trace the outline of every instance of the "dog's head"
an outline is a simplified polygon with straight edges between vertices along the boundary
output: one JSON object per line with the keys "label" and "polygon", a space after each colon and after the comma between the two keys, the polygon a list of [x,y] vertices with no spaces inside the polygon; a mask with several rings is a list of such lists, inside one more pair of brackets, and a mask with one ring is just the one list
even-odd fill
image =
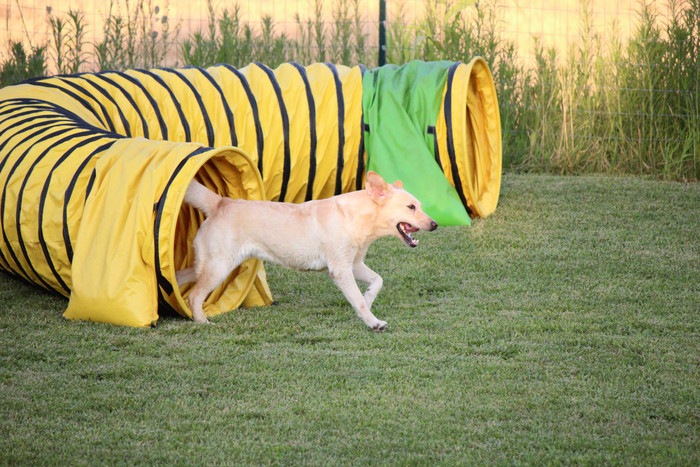
{"label": "dog's head", "polygon": [[407,246],[416,247],[419,241],[413,238],[412,234],[420,230],[434,231],[439,225],[421,209],[421,203],[412,195],[404,189],[401,181],[397,181],[392,184],[386,183],[381,176],[373,171],[368,171],[366,181],[366,187],[372,199],[378,206],[378,227],[382,228],[381,235],[394,235],[402,239]]}

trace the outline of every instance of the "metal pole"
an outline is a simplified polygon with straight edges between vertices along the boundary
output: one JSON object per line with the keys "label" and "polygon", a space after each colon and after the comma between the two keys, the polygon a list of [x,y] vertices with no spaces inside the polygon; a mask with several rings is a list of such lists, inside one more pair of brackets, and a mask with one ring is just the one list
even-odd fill
{"label": "metal pole", "polygon": [[382,66],[386,64],[386,0],[379,0],[379,50],[378,65]]}

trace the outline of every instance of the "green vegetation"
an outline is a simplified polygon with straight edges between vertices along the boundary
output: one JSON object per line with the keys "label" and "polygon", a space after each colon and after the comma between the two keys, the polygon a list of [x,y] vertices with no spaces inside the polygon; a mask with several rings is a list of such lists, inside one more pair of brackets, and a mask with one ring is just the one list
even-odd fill
{"label": "green vegetation", "polygon": [[132,6],[129,0],[125,0],[125,13],[121,11],[121,1],[110,0],[108,12],[103,24],[104,36],[101,42],[95,45],[94,53],[97,64],[99,70],[121,70],[129,68],[151,68],[159,66],[163,66],[172,45],[173,36],[177,37],[180,25],[176,24],[173,31],[167,7],[163,10],[158,6],[153,6],[151,0],[139,0]]}
{"label": "green vegetation", "polygon": [[568,177],[526,174],[505,176],[501,205],[493,216],[464,228],[447,228],[420,235],[421,244],[415,251],[390,238],[371,247],[367,262],[384,277],[385,288],[376,300],[375,313],[391,325],[386,334],[368,332],[326,275],[268,268],[268,277],[278,305],[255,309],[241,309],[215,318],[213,326],[199,326],[178,317],[164,317],[156,329],[136,329],[62,320],[67,301],[0,274],[0,455],[0,464],[164,464],[447,465],[698,465],[700,461],[700,261],[700,185],[610,177]]}
{"label": "green vegetation", "polygon": [[34,77],[43,76],[46,71],[46,47],[32,47],[28,54],[22,42],[18,41],[9,41],[9,57],[0,64],[0,87],[5,85],[17,83]]}
{"label": "green vegetation", "polygon": [[78,73],[87,62],[87,58],[85,50],[86,22],[84,14],[80,11],[76,10],[69,10],[66,18],[50,15],[48,20],[52,33],[52,39],[49,45],[49,50],[52,54],[57,72],[60,74]]}
{"label": "green vegetation", "polygon": [[690,0],[682,10],[677,2],[672,1],[672,16],[664,29],[646,4],[642,5],[635,34],[627,44],[622,44],[614,30],[610,44],[603,44],[600,35],[592,26],[593,10],[588,2],[582,2],[584,12],[579,44],[569,48],[567,57],[562,60],[554,49],[544,50],[537,42],[535,46],[536,67],[527,80],[529,91],[522,94],[524,107],[535,111],[523,113],[524,120],[519,122],[528,133],[530,149],[521,163],[526,170],[565,173],[580,173],[585,172],[647,174],[674,180],[697,180],[700,172],[700,62],[700,0]]}
{"label": "green vegetation", "polygon": [[[622,42],[615,23],[601,26],[610,30],[605,41],[599,25],[594,25],[591,0],[580,0],[582,16],[578,42],[565,50],[543,47],[537,36],[532,40],[532,64],[519,57],[514,43],[500,36],[498,17],[507,9],[499,0],[425,2],[425,16],[411,23],[407,19],[405,0],[390,3],[387,56],[391,63],[404,63],[412,59],[468,61],[476,55],[483,56],[491,66],[497,86],[503,130],[504,165],[508,170],[568,174],[596,173],[650,175],[660,179],[695,181],[700,177],[700,0],[670,0],[670,17],[658,17],[647,1],[641,1],[632,38]],[[255,60],[274,67],[290,59],[305,64],[323,61],[376,66],[376,50],[367,48],[368,38],[362,0],[313,0],[308,17],[296,16],[297,34],[295,39],[282,33],[269,15],[255,25],[243,21],[240,5],[216,9],[210,0],[208,29],[179,38],[179,23],[146,0],[126,1],[123,12],[119,1],[112,0],[104,24],[105,38],[90,51],[84,38],[86,26],[83,14],[72,10],[65,18],[49,15],[52,37],[50,43],[27,52],[20,43],[9,43],[10,52],[0,67],[0,86],[44,74],[49,55],[55,69],[62,73],[84,70],[89,63],[96,63],[98,69],[163,66],[168,56],[178,55],[178,63],[200,66],[226,62],[240,68]]]}
{"label": "green vegetation", "polygon": [[[581,0],[582,19],[578,43],[563,52],[553,48],[545,49],[537,38],[533,39],[534,66],[528,68],[518,56],[515,44],[501,37],[498,24],[499,1],[493,0],[465,7],[463,2],[425,2],[426,15],[414,23],[408,22],[405,1],[392,2],[393,12],[389,25],[387,56],[390,62],[401,64],[413,59],[468,61],[479,54],[490,64],[496,82],[502,121],[505,166],[512,170],[569,174],[594,173],[651,175],[664,179],[696,181],[700,173],[700,0],[683,3],[671,0],[671,18],[658,18],[647,3],[641,3],[636,32],[626,44],[621,43],[616,23],[611,24],[611,39],[606,44],[593,24],[594,11],[589,0]],[[284,61],[295,60],[305,63],[329,60],[349,64],[367,62],[366,36],[362,31],[357,0],[350,8],[349,0],[334,0],[331,24],[323,23],[323,0],[315,0],[312,17],[305,20],[296,15],[299,39],[295,41],[280,35],[270,40],[270,18],[263,18],[261,34],[256,35],[249,24],[240,25],[239,7],[218,13],[211,7],[208,39],[204,40],[200,32],[185,41],[183,61],[202,67],[225,61],[241,67],[255,59],[274,67]],[[226,27],[232,17],[236,28]]]}

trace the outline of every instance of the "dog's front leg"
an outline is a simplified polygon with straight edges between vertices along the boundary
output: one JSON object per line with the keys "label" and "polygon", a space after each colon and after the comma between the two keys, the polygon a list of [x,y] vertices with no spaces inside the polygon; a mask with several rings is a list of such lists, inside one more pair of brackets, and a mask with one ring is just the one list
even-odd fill
{"label": "dog's front leg", "polygon": [[368,308],[371,310],[372,305],[383,285],[383,280],[381,276],[364,264],[364,262],[354,264],[353,269],[353,273],[356,279],[368,284],[367,288],[364,294],[364,298]]}
{"label": "dog's front leg", "polygon": [[356,283],[351,267],[336,269],[329,269],[330,276],[349,302],[353,307],[357,314],[364,322],[370,328],[377,331],[383,331],[388,327],[387,323],[378,319],[372,314],[366,301]]}

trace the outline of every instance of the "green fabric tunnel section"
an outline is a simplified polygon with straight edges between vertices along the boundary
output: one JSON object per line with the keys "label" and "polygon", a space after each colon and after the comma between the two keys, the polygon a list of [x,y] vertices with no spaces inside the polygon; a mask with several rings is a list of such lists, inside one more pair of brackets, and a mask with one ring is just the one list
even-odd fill
{"label": "green fabric tunnel section", "polygon": [[[186,300],[188,287],[178,288],[174,272],[193,263],[192,240],[204,217],[181,201],[192,178],[228,197],[294,202],[323,198],[362,188],[366,169],[372,168],[389,180],[401,179],[440,223],[448,225],[468,224],[470,216],[487,216],[495,209],[500,185],[500,120],[490,72],[480,58],[469,64],[414,62],[403,67],[384,67],[373,70],[322,63],[304,67],[290,62],[273,70],[257,62],[239,70],[229,66],[92,73],[44,78],[0,89],[0,268],[15,276],[70,298],[65,317],[140,326],[156,323],[159,309],[168,308],[184,316],[191,316]],[[261,262],[252,260],[239,267],[208,299],[204,308],[209,316],[244,306],[266,305],[272,300]]]}
{"label": "green fabric tunnel section", "polygon": [[470,218],[455,189],[445,177],[436,161],[435,127],[441,104],[441,97],[451,63],[443,62],[428,63],[412,62],[401,67],[389,65],[365,73],[363,81],[363,97],[365,144],[369,156],[367,166],[389,180],[402,180],[406,189],[420,199],[424,208],[440,225],[470,225]]}
{"label": "green fabric tunnel section", "polygon": [[421,200],[426,211],[442,225],[468,225],[471,217],[487,217],[495,211],[500,193],[502,162],[501,127],[498,101],[491,73],[484,59],[477,57],[467,64],[456,62],[425,62],[415,61],[399,67],[390,65],[368,71],[363,77],[363,98],[365,142],[368,159],[367,166],[388,179],[402,179],[405,187]]}

